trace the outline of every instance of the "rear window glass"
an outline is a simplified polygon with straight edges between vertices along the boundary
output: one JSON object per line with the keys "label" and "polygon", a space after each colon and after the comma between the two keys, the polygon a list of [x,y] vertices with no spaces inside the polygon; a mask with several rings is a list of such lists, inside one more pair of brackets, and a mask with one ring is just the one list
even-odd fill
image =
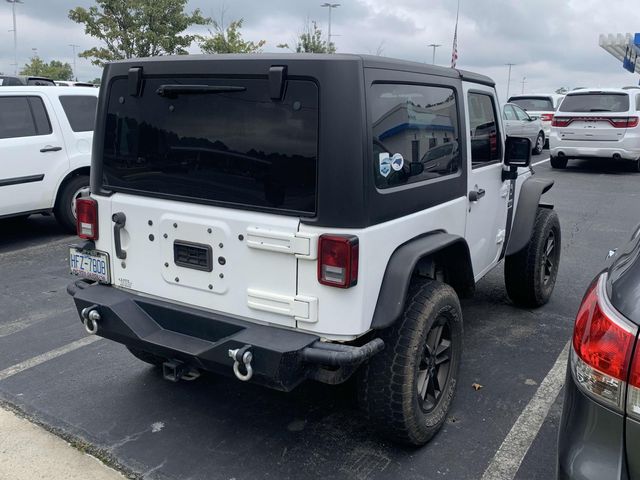
{"label": "rear window glass", "polygon": [[548,97],[518,97],[509,99],[509,103],[513,103],[528,111],[553,111],[555,110],[552,99]]}
{"label": "rear window glass", "polygon": [[93,96],[60,96],[59,98],[73,132],[78,132],[93,131],[94,128],[97,102],[97,97]]}
{"label": "rear window glass", "polygon": [[[270,97],[268,79],[224,78],[146,78],[141,98],[128,95],[127,78],[115,79],[110,88],[103,156],[104,185],[108,189],[160,195],[190,201],[200,201],[279,210],[309,214],[315,212],[318,130],[318,88],[312,81],[288,80],[283,101],[273,101]],[[157,92],[165,85],[180,90],[161,95]]]}
{"label": "rear window glass", "polygon": [[32,86],[55,86],[55,82],[51,81],[53,80],[34,78],[29,78],[27,81],[27,85]]}
{"label": "rear window glass", "polygon": [[625,93],[582,93],[578,94],[571,94],[566,96],[560,106],[558,111],[569,112],[625,112],[629,110],[629,96]]}
{"label": "rear window glass", "polygon": [[448,88],[416,85],[388,84],[372,84],[369,102],[372,116],[373,158],[375,180],[377,188],[385,188],[434,179],[455,173],[460,169],[459,131],[456,99],[453,89]]}

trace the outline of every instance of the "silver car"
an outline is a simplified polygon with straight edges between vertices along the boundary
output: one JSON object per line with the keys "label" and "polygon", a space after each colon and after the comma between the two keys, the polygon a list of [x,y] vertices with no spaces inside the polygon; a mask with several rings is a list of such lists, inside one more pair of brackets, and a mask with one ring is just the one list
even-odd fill
{"label": "silver car", "polygon": [[546,139],[542,124],[539,118],[530,116],[525,110],[514,104],[508,103],[503,106],[503,118],[505,127],[505,131],[508,136],[528,138],[531,142],[533,154],[539,154],[542,152]]}

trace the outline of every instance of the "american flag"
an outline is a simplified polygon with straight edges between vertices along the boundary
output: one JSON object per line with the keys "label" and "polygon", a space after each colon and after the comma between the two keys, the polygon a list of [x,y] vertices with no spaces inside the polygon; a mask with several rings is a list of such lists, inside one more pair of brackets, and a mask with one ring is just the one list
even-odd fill
{"label": "american flag", "polygon": [[457,38],[458,21],[459,15],[460,2],[458,1],[458,5],[456,19],[454,35],[452,52],[451,63],[451,68],[456,68],[456,64],[458,59]]}

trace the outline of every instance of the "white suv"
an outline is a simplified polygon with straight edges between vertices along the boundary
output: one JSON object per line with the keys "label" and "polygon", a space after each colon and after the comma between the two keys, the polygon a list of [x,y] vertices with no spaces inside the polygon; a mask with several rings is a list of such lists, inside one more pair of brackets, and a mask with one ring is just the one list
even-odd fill
{"label": "white suv", "polygon": [[58,221],[69,231],[75,231],[75,200],[89,185],[89,168],[98,89],[84,89],[65,87],[20,86],[16,87],[0,87],[0,157],[2,161],[0,168],[0,218],[7,217],[28,216],[29,214],[54,212]]}
{"label": "white suv", "polygon": [[550,136],[552,121],[556,110],[564,96],[559,94],[547,94],[542,93],[538,94],[528,94],[512,95],[507,102],[516,104],[523,109],[532,117],[537,117],[541,121],[546,141],[545,145],[548,145],[548,140]]}
{"label": "white suv", "polygon": [[598,157],[632,161],[634,171],[640,171],[640,132],[638,110],[640,102],[640,91],[633,89],[582,89],[567,94],[554,117],[550,141],[551,164],[553,168],[565,168],[569,158],[591,158]]}

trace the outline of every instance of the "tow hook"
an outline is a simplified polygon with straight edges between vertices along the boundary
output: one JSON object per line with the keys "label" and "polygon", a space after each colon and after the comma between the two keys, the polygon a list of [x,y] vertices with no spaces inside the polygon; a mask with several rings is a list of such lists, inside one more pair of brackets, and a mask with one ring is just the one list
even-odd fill
{"label": "tow hook", "polygon": [[101,319],[100,314],[97,309],[97,305],[93,305],[83,309],[81,312],[81,315],[85,329],[89,334],[96,334],[98,330],[98,323]]}
{"label": "tow hook", "polygon": [[[242,381],[248,381],[252,378],[253,370],[251,364],[253,357],[251,350],[250,352],[251,345],[246,345],[239,349],[230,349],[228,352],[229,357],[234,360],[233,371],[237,378]],[[240,370],[240,366],[241,362],[244,366],[246,372],[244,375]]]}

